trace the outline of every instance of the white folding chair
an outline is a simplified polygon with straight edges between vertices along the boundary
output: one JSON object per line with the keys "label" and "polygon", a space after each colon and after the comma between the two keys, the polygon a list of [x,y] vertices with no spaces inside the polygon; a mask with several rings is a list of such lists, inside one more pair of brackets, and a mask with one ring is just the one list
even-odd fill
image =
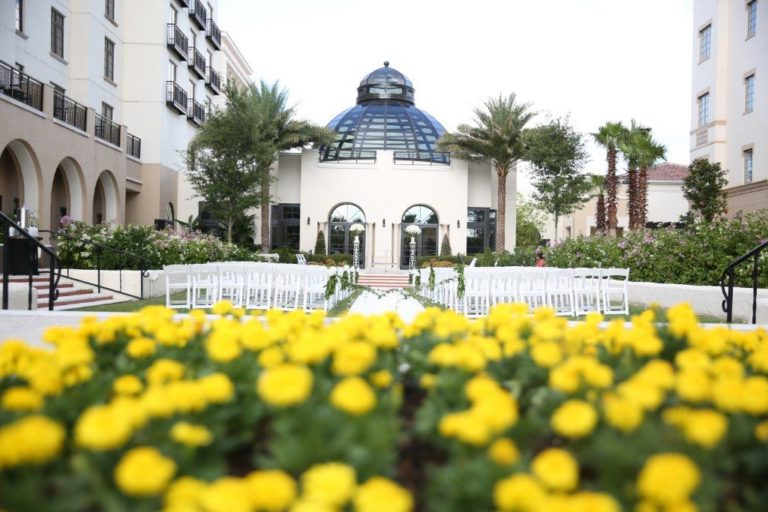
{"label": "white folding chair", "polygon": [[519,270],[499,269],[491,273],[490,296],[491,306],[502,303],[512,303],[518,301],[517,292],[517,281]]}
{"label": "white folding chair", "polygon": [[[166,307],[176,309],[190,309],[191,305],[191,279],[189,266],[185,265],[165,265],[163,269],[166,287]],[[175,299],[171,296],[179,292],[185,293],[183,299]]]}
{"label": "white folding chair", "polygon": [[307,265],[306,257],[302,254],[301,253],[297,253],[296,256],[298,266],[299,265]]}
{"label": "white folding chair", "polygon": [[601,270],[601,274],[600,285],[602,301],[602,306],[604,314],[629,314],[628,299],[628,286],[629,268],[607,268]]}
{"label": "white folding chair", "polygon": [[274,285],[274,296],[273,307],[278,309],[287,310],[293,310],[298,309],[301,296],[302,276],[297,266],[287,265],[281,265],[281,268],[276,271]]}
{"label": "white folding chair", "polygon": [[479,317],[487,314],[490,306],[490,272],[487,270],[475,270],[468,267],[465,271],[465,290],[463,300],[463,310],[464,314],[470,317]]}
{"label": "white folding chair", "polygon": [[521,272],[518,277],[518,285],[517,296],[520,302],[528,304],[530,310],[546,305],[546,271],[542,268],[528,267],[526,270]]}
{"label": "white folding chair", "polygon": [[330,277],[329,272],[324,268],[320,267],[316,268],[308,267],[304,276],[303,295],[303,306],[305,313],[315,309],[322,309],[327,312],[329,306],[328,301],[325,296],[327,282]]}
{"label": "white folding chair", "polygon": [[573,283],[575,306],[575,313],[577,316],[584,315],[591,312],[600,312],[600,269],[592,268],[576,268],[574,271]]}
{"label": "white folding chair", "polygon": [[244,308],[251,310],[265,310],[270,308],[273,289],[273,271],[269,265],[252,264],[245,267],[245,279]]}
{"label": "white folding chair", "polygon": [[219,271],[218,279],[219,283],[218,300],[228,300],[237,307],[241,307],[244,303],[245,273],[245,268],[242,264],[234,263],[221,263],[218,265]]}
{"label": "white folding chair", "polygon": [[574,316],[576,311],[573,287],[573,272],[571,269],[549,268],[545,271],[546,281],[547,304],[554,309],[556,315]]}
{"label": "white folding chair", "polygon": [[190,266],[190,270],[192,286],[192,303],[191,305],[193,309],[202,308],[210,308],[219,300],[218,275],[218,266],[215,264],[199,264]]}

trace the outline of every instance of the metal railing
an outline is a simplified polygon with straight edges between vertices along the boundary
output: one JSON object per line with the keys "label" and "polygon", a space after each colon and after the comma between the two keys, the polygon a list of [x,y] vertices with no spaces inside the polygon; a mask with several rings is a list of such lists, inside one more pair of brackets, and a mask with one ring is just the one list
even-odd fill
{"label": "metal railing", "polygon": [[221,91],[221,79],[219,74],[214,70],[212,66],[208,66],[206,80],[206,84],[215,94],[219,94]]}
{"label": "metal railing", "polygon": [[203,105],[192,98],[190,98],[188,102],[188,106],[187,113],[188,119],[192,120],[196,125],[202,125],[205,121],[206,116],[205,109]]}
{"label": "metal railing", "polygon": [[129,155],[137,159],[141,159],[141,139],[127,132],[126,145],[126,150]]}
{"label": "metal railing", "polygon": [[193,46],[189,47],[188,61],[188,65],[191,70],[201,78],[205,78],[206,74],[206,60],[202,53]]}
{"label": "metal railing", "polygon": [[408,162],[412,164],[417,163],[426,162],[431,164],[433,163],[450,165],[450,154],[446,152],[436,152],[411,150],[412,151],[393,151],[393,163],[404,162]]}
{"label": "metal railing", "polygon": [[187,112],[187,108],[188,96],[185,90],[174,81],[167,81],[167,87],[166,102],[174,107],[181,113],[186,114]]}
{"label": "metal railing", "polygon": [[756,324],[758,277],[759,277],[758,264],[761,253],[768,247],[768,240],[765,240],[759,245],[751,250],[747,253],[731,261],[723,272],[720,278],[720,285],[724,298],[722,305],[723,310],[726,314],[728,323],[731,323],[733,318],[733,304],[734,290],[736,275],[736,268],[743,263],[751,259],[752,261],[752,271],[750,275],[752,281],[751,285],[753,293],[752,310],[752,318],[751,323]]}
{"label": "metal railing", "polygon": [[87,126],[87,107],[79,103],[68,97],[63,93],[59,91],[54,91],[54,107],[53,114],[55,118],[82,131],[86,131]]}
{"label": "metal railing", "polygon": [[325,147],[320,149],[320,161],[376,161],[376,150],[360,150],[342,149]]}
{"label": "metal railing", "polygon": [[212,18],[208,17],[207,22],[206,37],[216,49],[221,49],[221,33],[219,28]]}
{"label": "metal railing", "polygon": [[61,275],[61,265],[56,253],[50,248],[44,245],[26,230],[22,228],[11,218],[0,211],[0,222],[2,222],[3,246],[2,287],[2,310],[9,309],[12,244],[11,229],[16,230],[13,239],[14,251],[25,247],[26,253],[20,258],[16,258],[15,262],[23,262],[27,269],[28,301],[28,309],[32,310],[32,302],[34,282],[33,276],[38,272],[38,251],[41,251],[47,255],[49,260],[48,277],[48,310],[53,311],[54,303],[58,297],[58,286]]}
{"label": "metal railing", "polygon": [[0,61],[0,94],[6,95],[31,107],[39,111],[43,111],[43,84],[15,68],[4,62]]}
{"label": "metal railing", "polygon": [[207,11],[203,4],[200,0],[190,0],[189,11],[190,16],[195,23],[202,29],[206,29]]}
{"label": "metal railing", "polygon": [[109,143],[115,146],[120,146],[121,126],[109,119],[99,114],[95,114],[95,128],[94,133],[96,137]]}
{"label": "metal railing", "polygon": [[167,26],[167,46],[176,52],[181,59],[186,60],[188,55],[188,50],[189,46],[187,37],[183,33],[181,29],[176,24],[170,23]]}

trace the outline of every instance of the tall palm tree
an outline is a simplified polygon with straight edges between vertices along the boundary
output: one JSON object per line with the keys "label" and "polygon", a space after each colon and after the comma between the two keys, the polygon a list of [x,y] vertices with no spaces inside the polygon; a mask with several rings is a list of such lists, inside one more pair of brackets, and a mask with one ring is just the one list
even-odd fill
{"label": "tall palm tree", "polygon": [[628,194],[628,199],[629,229],[632,230],[639,228],[640,210],[639,200],[640,198],[640,188],[639,171],[641,156],[641,148],[644,143],[643,140],[648,137],[649,128],[639,125],[635,120],[631,120],[631,125],[619,142],[619,149],[627,162],[628,170],[627,180]]}
{"label": "tall palm tree", "polygon": [[597,198],[596,205],[596,234],[605,235],[607,231],[607,217],[605,197],[606,185],[606,177],[601,175],[592,175],[591,177],[592,185],[594,189],[594,194]]}
{"label": "tall palm tree", "polygon": [[475,118],[473,125],[464,124],[459,125],[456,133],[447,133],[438,142],[440,149],[454,153],[458,158],[490,162],[498,177],[498,184],[496,250],[500,254],[505,248],[506,204],[506,178],[517,162],[524,157],[525,149],[523,134],[524,127],[535,115],[529,103],[516,103],[516,95],[513,93],[505,97],[501,95],[497,98],[489,98],[484,104],[484,108],[477,108],[473,110]]}
{"label": "tall palm tree", "polygon": [[638,161],[639,172],[637,176],[636,228],[641,228],[645,226],[647,218],[648,196],[647,198],[648,183],[647,170],[661,160],[666,160],[666,149],[664,145],[660,144],[651,137],[650,130],[647,131],[635,141]]}
{"label": "tall palm tree", "polygon": [[606,122],[597,132],[592,134],[596,142],[606,149],[608,166],[605,185],[606,197],[606,217],[607,230],[609,235],[615,237],[617,233],[617,183],[616,168],[617,152],[620,141],[624,138],[627,130],[625,126],[620,122],[615,123],[611,122]]}
{"label": "tall palm tree", "polygon": [[305,147],[312,144],[320,145],[329,144],[335,139],[335,133],[329,129],[301,120],[295,119],[295,107],[288,105],[288,92],[280,87],[278,81],[271,85],[261,80],[259,85],[249,84],[249,108],[252,121],[251,129],[252,143],[257,155],[257,162],[260,174],[261,240],[262,251],[267,251],[270,246],[270,170],[277,159],[281,151]]}

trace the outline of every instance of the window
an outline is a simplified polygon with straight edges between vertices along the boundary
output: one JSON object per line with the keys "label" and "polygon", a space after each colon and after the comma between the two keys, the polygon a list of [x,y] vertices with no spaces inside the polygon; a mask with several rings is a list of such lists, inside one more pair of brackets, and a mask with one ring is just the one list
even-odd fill
{"label": "window", "polygon": [[114,59],[115,43],[109,39],[105,37],[104,56],[104,76],[111,81],[114,81]]}
{"label": "window", "polygon": [[113,118],[114,108],[110,105],[106,103],[102,102],[102,110],[101,114],[104,118],[109,120],[113,120]]}
{"label": "window", "polygon": [[189,95],[189,100],[195,100],[196,94],[196,85],[194,81],[190,79],[189,84],[190,82]]}
{"label": "window", "polygon": [[698,123],[699,127],[702,127],[709,123],[709,93],[705,93],[698,97]]}
{"label": "window", "polygon": [[743,152],[744,172],[744,183],[747,184],[753,182],[753,149],[748,149]]}
{"label": "window", "polygon": [[754,97],[755,75],[751,75],[745,78],[745,113],[751,113],[754,109]]}
{"label": "window", "polygon": [[115,0],[105,0],[105,17],[113,21],[115,20]]}
{"label": "window", "polygon": [[711,33],[712,27],[709,25],[699,31],[699,62],[703,62],[710,58],[711,54]]}
{"label": "window", "polygon": [[15,30],[18,32],[23,33],[23,8],[24,10],[23,0],[15,0]]}
{"label": "window", "polygon": [[751,0],[747,5],[747,38],[750,38],[756,35],[757,17],[757,0]]}
{"label": "window", "polygon": [[278,204],[271,206],[271,244],[273,249],[285,247],[295,251],[299,251],[300,233],[300,206],[297,204]]}
{"label": "window", "polygon": [[169,23],[175,25],[177,22],[177,17],[178,13],[175,7],[171,6]]}
{"label": "window", "polygon": [[169,71],[168,80],[175,83],[176,82],[177,70],[177,66],[173,61],[169,61]]}
{"label": "window", "polygon": [[51,53],[61,58],[64,58],[64,16],[55,9],[51,8]]}
{"label": "window", "polygon": [[478,254],[482,253],[487,249],[495,250],[496,228],[496,210],[485,208],[468,208],[467,213],[467,254]]}
{"label": "window", "polygon": [[196,31],[191,30],[190,33],[189,44],[190,42],[190,48],[194,48],[196,47],[196,43],[197,35],[195,32]]}

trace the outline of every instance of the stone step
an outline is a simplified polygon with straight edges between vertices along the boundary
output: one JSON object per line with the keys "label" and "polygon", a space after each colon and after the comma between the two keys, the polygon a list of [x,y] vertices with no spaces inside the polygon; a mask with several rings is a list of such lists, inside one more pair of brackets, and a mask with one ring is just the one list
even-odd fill
{"label": "stone step", "polygon": [[[90,305],[96,303],[102,304],[112,303],[113,295],[89,293],[90,294],[59,297],[54,303],[54,309],[58,311],[62,310],[78,308],[84,305]],[[38,301],[38,309],[48,309],[48,304],[47,299],[43,301]]]}
{"label": "stone step", "polygon": [[[75,288],[70,284],[68,287],[64,286],[59,286],[59,297],[69,297],[79,295],[88,295],[93,293],[95,291],[91,288]],[[42,293],[38,293],[38,299],[39,301],[43,300],[47,301],[49,295],[46,287]]]}

